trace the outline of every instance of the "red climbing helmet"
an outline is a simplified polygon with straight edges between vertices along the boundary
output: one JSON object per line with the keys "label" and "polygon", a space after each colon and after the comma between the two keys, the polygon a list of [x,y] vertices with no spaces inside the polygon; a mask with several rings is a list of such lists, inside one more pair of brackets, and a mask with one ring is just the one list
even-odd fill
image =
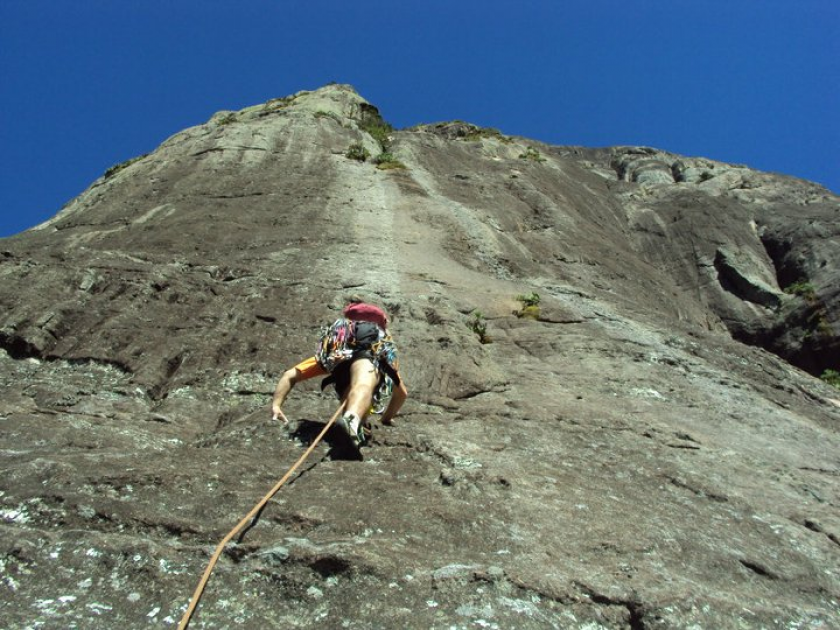
{"label": "red climbing helmet", "polygon": [[375,323],[383,329],[387,328],[388,319],[386,313],[380,307],[362,302],[352,302],[346,306],[343,312],[343,316],[348,319],[354,321],[366,321]]}

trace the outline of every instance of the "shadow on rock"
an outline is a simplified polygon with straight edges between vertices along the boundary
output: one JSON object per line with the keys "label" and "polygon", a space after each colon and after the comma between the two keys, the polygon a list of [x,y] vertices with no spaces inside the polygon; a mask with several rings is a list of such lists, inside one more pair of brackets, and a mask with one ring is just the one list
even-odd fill
{"label": "shadow on rock", "polygon": [[[334,424],[327,432],[323,439],[329,447],[327,455],[331,460],[350,460],[361,461],[363,458],[360,452],[354,447],[346,433],[338,426]],[[298,421],[297,425],[290,433],[291,437],[307,446],[312,444],[324,428],[324,422],[303,419]]]}

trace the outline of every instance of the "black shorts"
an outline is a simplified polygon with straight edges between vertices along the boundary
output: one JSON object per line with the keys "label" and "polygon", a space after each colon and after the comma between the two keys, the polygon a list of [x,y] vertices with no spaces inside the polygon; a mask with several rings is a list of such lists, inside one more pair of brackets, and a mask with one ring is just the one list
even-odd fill
{"label": "black shorts", "polygon": [[[339,399],[343,399],[346,395],[349,389],[351,382],[351,365],[356,361],[360,359],[367,359],[372,361],[374,356],[369,352],[364,351],[339,364],[328,377],[323,380],[321,384],[321,390],[325,389],[327,385],[333,385]],[[380,381],[382,377],[381,371],[379,377]]]}

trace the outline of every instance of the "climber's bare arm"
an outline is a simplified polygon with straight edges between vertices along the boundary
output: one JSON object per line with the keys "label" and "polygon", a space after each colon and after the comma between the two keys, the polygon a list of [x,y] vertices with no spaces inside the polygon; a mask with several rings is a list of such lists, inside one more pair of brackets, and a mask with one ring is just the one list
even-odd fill
{"label": "climber's bare arm", "polygon": [[382,423],[388,425],[394,425],[394,418],[400,410],[408,396],[408,392],[404,382],[401,378],[400,383],[393,392],[389,404],[381,418]]}

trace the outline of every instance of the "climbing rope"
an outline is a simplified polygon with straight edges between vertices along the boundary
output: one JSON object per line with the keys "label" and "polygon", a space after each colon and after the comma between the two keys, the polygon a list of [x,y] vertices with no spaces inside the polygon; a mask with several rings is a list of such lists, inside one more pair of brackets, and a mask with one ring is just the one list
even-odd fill
{"label": "climbing rope", "polygon": [[228,542],[238,533],[258,514],[291,476],[294,472],[307,458],[320,442],[345,408],[345,403],[342,403],[320,433],[308,448],[278,482],[263,498],[222,540],[216,548],[192,597],[189,605],[179,624],[178,630],[186,630],[216,563]]}

